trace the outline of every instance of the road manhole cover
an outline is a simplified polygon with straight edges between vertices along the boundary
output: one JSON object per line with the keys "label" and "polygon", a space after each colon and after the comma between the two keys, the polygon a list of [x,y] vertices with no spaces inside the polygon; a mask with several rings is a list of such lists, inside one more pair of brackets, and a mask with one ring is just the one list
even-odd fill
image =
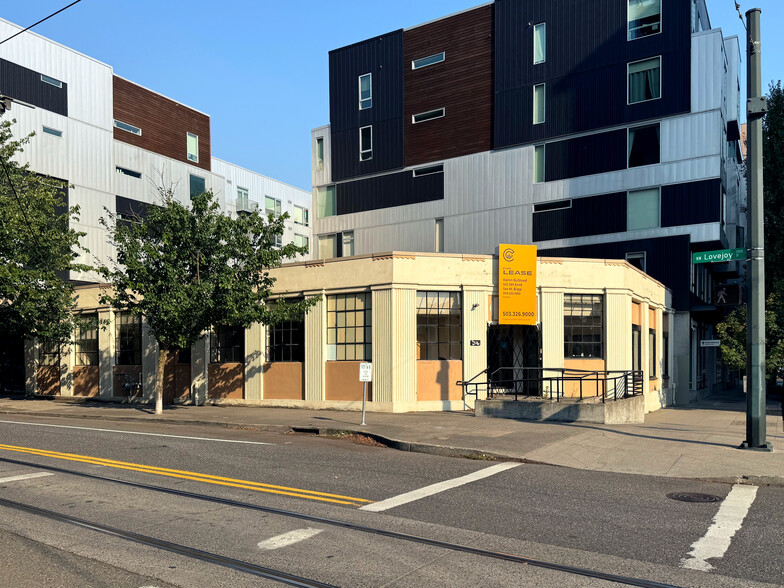
{"label": "road manhole cover", "polygon": [[720,502],[722,499],[718,496],[708,494],[681,492],[667,494],[667,497],[673,500],[692,503],[709,503]]}

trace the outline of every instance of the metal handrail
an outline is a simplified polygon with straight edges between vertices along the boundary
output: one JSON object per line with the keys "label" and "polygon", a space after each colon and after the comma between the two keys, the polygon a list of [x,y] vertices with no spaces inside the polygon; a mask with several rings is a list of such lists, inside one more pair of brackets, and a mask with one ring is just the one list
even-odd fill
{"label": "metal handrail", "polygon": [[[579,387],[579,399],[601,397],[603,402],[636,396],[643,394],[643,371],[605,370],[587,370],[564,368],[498,367],[491,372],[489,368],[480,372],[468,381],[458,381],[457,385],[463,386],[463,397],[472,396],[478,397],[479,386],[487,386],[488,398],[493,398],[496,394],[496,390],[504,390],[503,395],[510,394],[506,391],[512,389],[516,401],[521,396],[528,398],[534,397],[556,399],[557,403],[565,396],[567,383],[574,383]],[[595,394],[586,395],[585,383],[594,384]],[[475,381],[485,373],[488,379],[482,382]],[[511,378],[498,378],[499,374],[504,376],[511,372]],[[536,375],[532,377],[527,376],[532,371]],[[516,376],[522,371],[522,377]]]}

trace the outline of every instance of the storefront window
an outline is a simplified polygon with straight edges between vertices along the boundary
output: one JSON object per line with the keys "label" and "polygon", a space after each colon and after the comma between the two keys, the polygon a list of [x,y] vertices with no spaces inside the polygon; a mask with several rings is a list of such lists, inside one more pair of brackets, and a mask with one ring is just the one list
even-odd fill
{"label": "storefront window", "polygon": [[461,294],[457,292],[417,292],[417,360],[462,360],[462,315]]}

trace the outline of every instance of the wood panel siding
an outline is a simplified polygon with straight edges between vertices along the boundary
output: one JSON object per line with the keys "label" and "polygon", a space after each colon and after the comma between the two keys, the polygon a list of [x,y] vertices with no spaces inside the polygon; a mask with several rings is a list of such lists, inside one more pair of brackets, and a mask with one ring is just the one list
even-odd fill
{"label": "wood panel siding", "polygon": [[[405,162],[407,166],[436,161],[491,150],[492,141],[493,74],[493,4],[485,6],[428,24],[404,32]],[[445,51],[445,61],[416,70],[412,69],[411,61]],[[445,107],[445,117],[416,124],[412,122],[413,115],[434,110]]]}
{"label": "wood panel siding", "polygon": [[60,395],[60,382],[61,370],[60,366],[52,366],[46,365],[37,367],[37,394],[45,396],[55,396]]}
{"label": "wood panel siding", "polygon": [[304,364],[299,362],[279,362],[265,364],[263,371],[263,394],[265,400],[271,399],[276,400],[305,400],[304,375]]}
{"label": "wood panel siding", "polygon": [[208,398],[213,399],[224,400],[228,399],[235,400],[242,400],[244,397],[244,364],[238,363],[224,363],[220,364],[210,364],[208,370]]}
{"label": "wood panel siding", "polygon": [[[142,365],[131,365],[129,366],[113,366],[113,395],[116,397],[129,397],[138,399],[143,397],[143,386],[139,386],[142,382]],[[126,389],[125,384],[127,381],[131,386],[131,390]]]}
{"label": "wood panel siding", "polygon": [[[206,170],[211,171],[210,117],[206,115],[117,76],[114,76],[114,119],[136,126],[142,130],[141,136],[114,127],[115,139]],[[199,161],[194,162],[187,159],[187,133],[198,135]]]}
{"label": "wood panel siding", "polygon": [[87,397],[94,397],[99,396],[100,392],[99,385],[99,366],[75,366],[73,369],[73,390],[74,396]]}
{"label": "wood panel siding", "polygon": [[463,399],[463,388],[457,385],[457,381],[462,380],[463,376],[463,361],[434,361],[418,360],[417,365],[417,401],[458,401]]}
{"label": "wood panel siding", "polygon": [[[330,401],[345,401],[362,402],[363,398],[363,383],[359,381],[359,366],[361,362],[351,361],[328,361],[325,365],[325,400]],[[373,398],[372,392],[373,386],[371,381],[367,388],[367,400],[370,402]]]}

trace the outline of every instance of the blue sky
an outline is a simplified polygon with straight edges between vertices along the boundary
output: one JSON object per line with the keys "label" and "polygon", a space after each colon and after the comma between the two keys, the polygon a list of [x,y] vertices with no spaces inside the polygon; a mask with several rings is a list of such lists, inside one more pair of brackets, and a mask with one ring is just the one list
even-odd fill
{"label": "blue sky", "polygon": [[[479,0],[398,0],[392,1],[329,0],[292,2],[264,0],[177,0],[84,0],[35,29],[38,33],[113,66],[116,74],[212,115],[212,155],[305,189],[310,189],[310,129],[329,122],[328,89],[328,51],[379,34],[414,25],[481,4]],[[779,27],[784,20],[783,0],[741,0],[742,12],[756,6],[763,10],[764,91],[771,80],[784,77],[781,67],[784,41]],[[5,2],[0,17],[25,27],[68,4],[70,0],[36,0],[25,2]],[[733,0],[707,0],[712,25],[723,29],[725,36],[743,33]]]}

